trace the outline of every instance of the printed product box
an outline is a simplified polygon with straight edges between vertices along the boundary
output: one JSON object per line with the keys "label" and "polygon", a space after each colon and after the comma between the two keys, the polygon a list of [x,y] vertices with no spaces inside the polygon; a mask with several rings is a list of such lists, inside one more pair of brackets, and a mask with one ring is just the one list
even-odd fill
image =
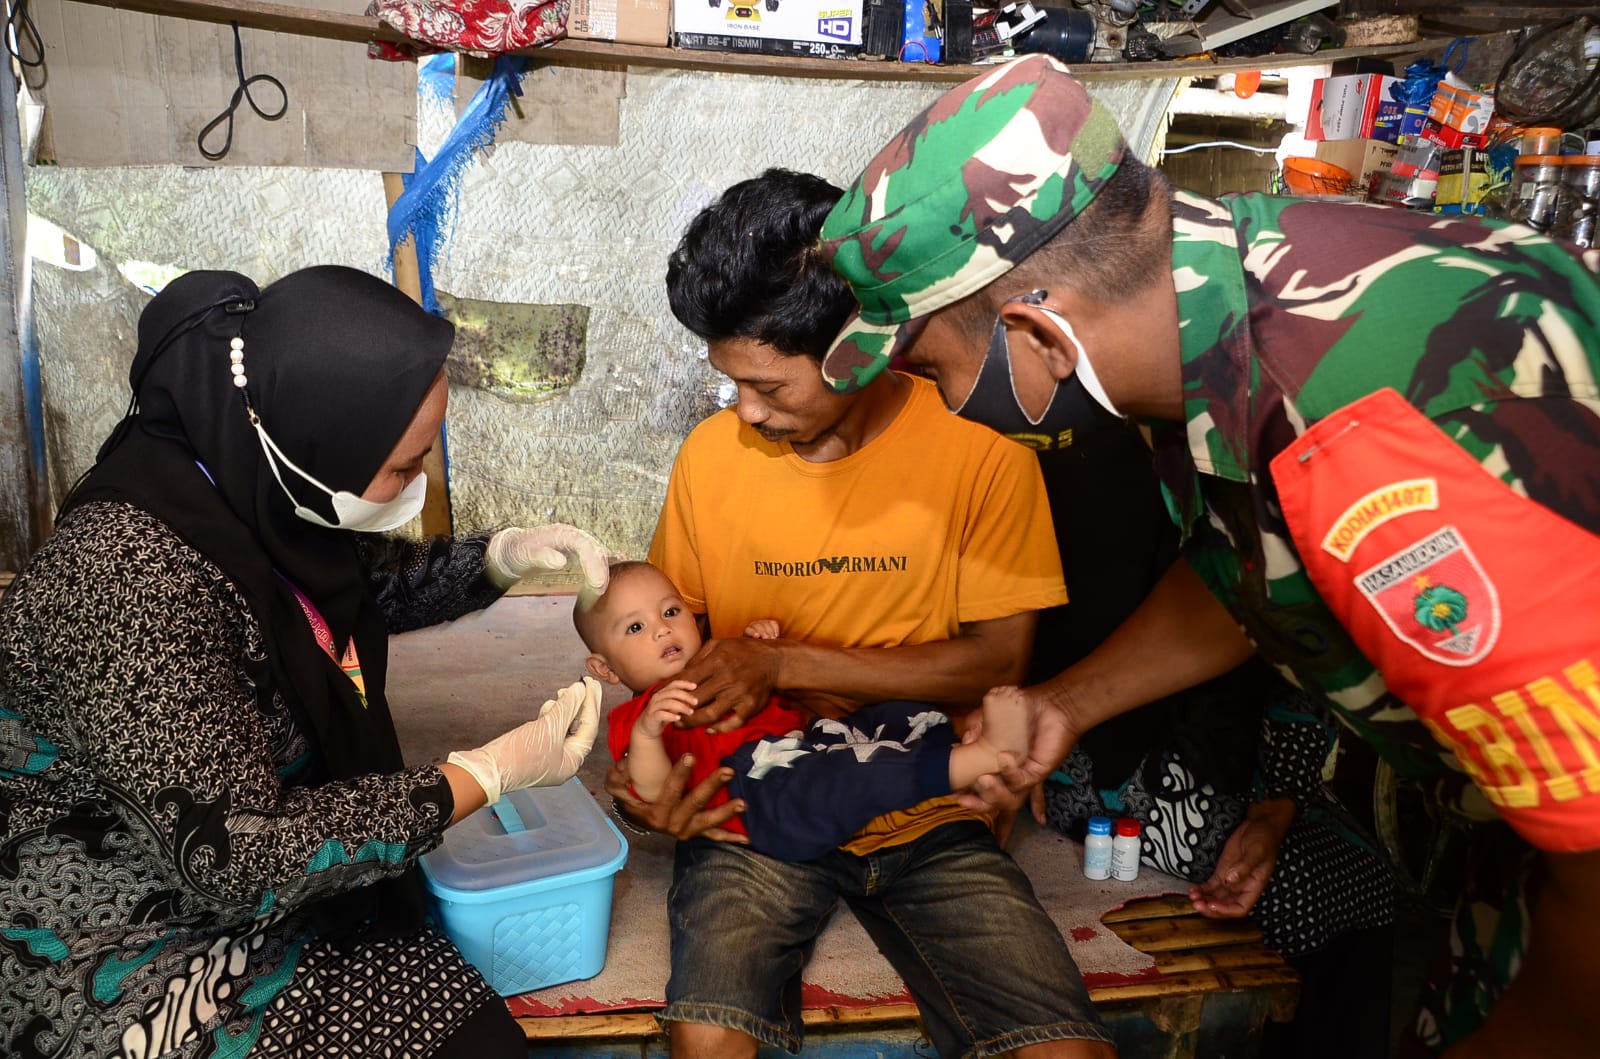
{"label": "printed product box", "polygon": [[1403,108],[1399,124],[1400,142],[1404,142],[1420,133],[1427,118],[1427,107],[1408,105]]}
{"label": "printed product box", "polygon": [[707,50],[724,50],[825,58],[851,58],[861,51],[864,0],[676,0],[672,0],[673,35],[677,47]]}
{"label": "printed product box", "polygon": [[1477,134],[1486,132],[1494,113],[1494,97],[1445,80],[1438,85],[1432,98],[1428,115],[1429,120],[1463,133]]}
{"label": "printed product box", "polygon": [[1460,149],[1464,147],[1479,148],[1486,145],[1489,136],[1486,132],[1468,133],[1439,123],[1430,119],[1424,121],[1417,138],[1427,140],[1452,150]]}
{"label": "printed product box", "polygon": [[1376,180],[1391,169],[1400,149],[1397,144],[1370,139],[1320,141],[1315,146],[1315,157],[1341,167],[1351,173],[1363,194],[1368,194]]}
{"label": "printed product box", "polygon": [[644,45],[665,46],[669,43],[671,9],[669,0],[572,0],[567,23],[568,36],[573,38],[611,41]]}
{"label": "printed product box", "polygon": [[1481,149],[1467,148],[1442,151],[1440,163],[1435,210],[1442,213],[1484,213],[1482,199],[1490,182],[1487,164],[1487,153]]}
{"label": "printed product box", "polygon": [[1400,82],[1399,78],[1378,74],[1363,74],[1338,77],[1321,78],[1314,82],[1305,135],[1308,140],[1375,139],[1390,142],[1398,142],[1404,107],[1390,92],[1390,87]]}

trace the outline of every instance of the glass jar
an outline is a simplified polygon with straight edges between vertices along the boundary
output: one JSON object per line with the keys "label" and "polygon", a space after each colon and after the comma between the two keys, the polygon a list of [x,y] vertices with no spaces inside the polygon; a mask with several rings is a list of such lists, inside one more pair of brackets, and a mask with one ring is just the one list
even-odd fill
{"label": "glass jar", "polygon": [[1562,185],[1556,222],[1552,234],[1569,239],[1585,248],[1595,246],[1597,216],[1600,212],[1600,155],[1574,155],[1564,158]]}
{"label": "glass jar", "polygon": [[1519,129],[1518,152],[1519,156],[1542,156],[1559,155],[1561,151],[1562,129],[1553,127],[1524,127]]}
{"label": "glass jar", "polygon": [[1565,173],[1564,159],[1554,155],[1532,155],[1515,158],[1510,193],[1509,220],[1526,225],[1540,232],[1549,232],[1554,227]]}

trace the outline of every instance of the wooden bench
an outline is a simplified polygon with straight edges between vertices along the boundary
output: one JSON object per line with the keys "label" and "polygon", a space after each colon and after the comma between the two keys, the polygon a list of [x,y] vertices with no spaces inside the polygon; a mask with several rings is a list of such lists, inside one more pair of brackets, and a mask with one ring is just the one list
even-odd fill
{"label": "wooden bench", "polygon": [[[1287,1021],[1293,1014],[1299,987],[1299,977],[1278,954],[1262,945],[1259,929],[1245,920],[1210,920],[1195,913],[1187,898],[1172,896],[1140,900],[1106,914],[1102,920],[1120,939],[1153,956],[1158,975],[1125,984],[1091,986],[1089,993],[1115,1035],[1121,1059],[1188,1059],[1210,1055],[1252,1056],[1267,1021]],[[519,1017],[533,1056],[543,1059],[656,1059],[667,1055],[666,1039],[653,1015],[645,1011],[583,1016]],[[914,1005],[892,1004],[863,1008],[825,1007],[805,1010],[806,1056],[927,1059]]]}

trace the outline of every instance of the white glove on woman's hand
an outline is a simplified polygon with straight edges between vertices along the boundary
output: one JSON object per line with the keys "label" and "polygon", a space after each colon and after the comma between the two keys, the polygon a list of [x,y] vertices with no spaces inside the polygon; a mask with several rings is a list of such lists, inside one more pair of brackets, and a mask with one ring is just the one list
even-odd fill
{"label": "white glove on woman's hand", "polygon": [[486,554],[486,573],[497,587],[507,589],[534,572],[554,572],[566,569],[572,559],[577,559],[587,590],[597,595],[605,590],[609,579],[608,560],[605,549],[595,537],[576,527],[558,523],[532,528],[508,527],[497,532],[491,537]]}
{"label": "white glove on woman's hand", "polygon": [[505,793],[532,786],[550,786],[560,784],[573,776],[592,747],[598,732],[601,686],[593,677],[586,678],[560,690],[555,699],[545,701],[536,720],[530,721],[475,750],[452,752],[446,761],[466,770],[484,789],[487,804],[492,805]]}

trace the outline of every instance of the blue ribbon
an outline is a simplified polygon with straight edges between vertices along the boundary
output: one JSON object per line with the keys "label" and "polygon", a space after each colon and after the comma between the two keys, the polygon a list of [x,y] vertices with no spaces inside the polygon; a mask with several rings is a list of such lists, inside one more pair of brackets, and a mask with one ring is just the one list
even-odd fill
{"label": "blue ribbon", "polygon": [[[525,56],[501,55],[495,59],[492,73],[476,93],[431,161],[418,149],[413,173],[403,176],[404,191],[390,209],[387,221],[391,267],[395,248],[409,236],[415,239],[424,309],[439,316],[440,312],[431,274],[441,258],[458,204],[461,179],[479,151],[491,146],[513,98],[521,95],[521,80],[532,64]],[[419,95],[448,98],[453,77],[454,56],[442,54],[425,63],[419,74]]]}

